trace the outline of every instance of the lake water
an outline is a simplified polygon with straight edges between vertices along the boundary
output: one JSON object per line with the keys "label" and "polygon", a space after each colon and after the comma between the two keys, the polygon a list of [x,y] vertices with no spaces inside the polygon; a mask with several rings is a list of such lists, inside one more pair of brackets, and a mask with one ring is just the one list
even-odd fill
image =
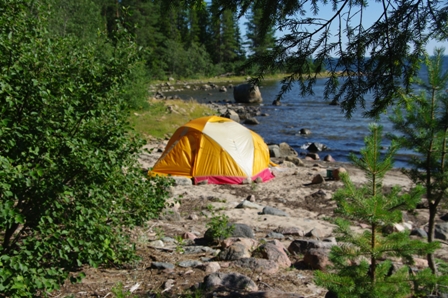
{"label": "lake water", "polygon": [[[281,100],[282,106],[273,106],[272,104],[281,87],[280,81],[264,81],[260,89],[263,99],[261,106],[261,112],[270,115],[265,117],[258,116],[259,125],[246,125],[247,127],[261,135],[267,143],[277,143],[286,142],[300,153],[307,153],[300,147],[309,142],[317,142],[325,145],[330,149],[319,153],[321,158],[328,154],[338,161],[345,162],[349,161],[348,157],[350,152],[357,154],[364,145],[364,138],[368,133],[368,125],[374,121],[372,119],[363,117],[363,110],[358,110],[354,112],[351,119],[346,119],[339,106],[333,106],[323,99],[324,85],[325,79],[317,80],[314,90],[315,95],[302,97],[298,86],[294,86]],[[233,102],[233,90],[229,89],[225,94],[216,90],[207,91],[199,90],[187,90],[173,93],[184,99],[194,99],[202,103],[226,100]],[[408,167],[407,161],[412,152],[401,149],[395,157],[394,167]],[[385,133],[393,131],[387,115],[383,115],[379,122],[384,128]],[[299,132],[303,128],[311,130],[311,135],[300,135]],[[382,145],[386,147],[391,143],[384,137]]]}

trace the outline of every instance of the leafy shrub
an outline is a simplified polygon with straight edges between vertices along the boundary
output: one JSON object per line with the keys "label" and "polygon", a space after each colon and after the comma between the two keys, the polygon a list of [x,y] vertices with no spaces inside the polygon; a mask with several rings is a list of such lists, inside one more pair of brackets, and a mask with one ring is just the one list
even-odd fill
{"label": "leafy shrub", "polygon": [[[57,289],[68,277],[70,272],[86,264],[93,266],[111,263],[117,264],[134,259],[134,249],[125,233],[131,227],[144,224],[146,220],[157,215],[164,206],[170,181],[162,178],[147,179],[137,166],[136,156],[143,143],[131,133],[127,122],[129,103],[122,97],[131,66],[137,62],[136,47],[127,37],[125,32],[117,32],[117,37],[113,44],[101,35],[93,44],[81,45],[72,38],[51,39],[43,30],[45,9],[41,9],[39,1],[10,0],[7,5],[0,5],[0,208],[0,234],[2,238],[0,254],[0,294],[9,297],[30,297]],[[84,276],[78,271],[70,280],[77,281]]]}
{"label": "leafy shrub", "polygon": [[234,230],[234,225],[232,225],[229,221],[229,220],[228,216],[224,215],[216,215],[210,218],[210,219],[206,226],[207,226],[208,230],[206,232],[205,238],[215,241],[220,240],[227,238],[231,236]]}
{"label": "leafy shrub", "polygon": [[129,79],[127,83],[124,87],[124,92],[123,96],[125,101],[129,103],[130,107],[135,110],[146,110],[150,107],[148,102],[149,96],[149,75],[146,69],[145,64],[141,61],[132,66],[130,70]]}

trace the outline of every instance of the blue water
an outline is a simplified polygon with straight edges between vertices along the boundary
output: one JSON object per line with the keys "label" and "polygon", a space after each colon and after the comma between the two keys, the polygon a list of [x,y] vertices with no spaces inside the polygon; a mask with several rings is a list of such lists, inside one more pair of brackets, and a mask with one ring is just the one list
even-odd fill
{"label": "blue water", "polygon": [[[346,119],[339,106],[333,106],[323,99],[325,79],[318,79],[313,89],[315,95],[304,97],[300,95],[299,85],[295,85],[281,100],[282,106],[272,106],[273,102],[280,90],[281,81],[263,81],[260,89],[263,99],[261,106],[261,112],[270,115],[265,117],[256,117],[261,124],[246,126],[261,135],[267,143],[277,143],[286,142],[300,153],[305,154],[306,150],[300,149],[303,144],[310,142],[317,142],[326,145],[329,149],[318,154],[322,157],[329,154],[338,161],[345,162],[349,161],[349,153],[359,154],[360,149],[364,147],[364,137],[369,134],[368,125],[374,121],[363,116],[364,110],[358,109],[353,113],[351,119]],[[201,103],[227,100],[234,103],[232,89],[225,93],[215,90],[208,91],[196,90],[187,90],[174,93],[184,99],[194,99]],[[408,161],[413,152],[409,150],[401,150],[395,155],[394,168],[409,167]],[[381,116],[377,123],[382,124],[384,133],[393,133],[392,125],[387,114]],[[299,132],[303,127],[312,131],[311,135],[300,135]],[[427,76],[427,71],[424,66],[418,75],[423,78]],[[387,148],[391,142],[384,137],[382,145]],[[448,57],[444,57],[445,63],[444,68],[448,70]],[[364,96],[367,103],[372,101],[371,95]]]}
{"label": "blue water", "polygon": [[[300,97],[297,85],[282,100],[282,106],[274,106],[270,104],[280,89],[280,82],[273,82],[262,89],[262,95],[266,103],[261,110],[271,116],[267,119],[259,117],[260,125],[249,127],[264,137],[266,142],[271,142],[275,143],[286,142],[300,153],[306,153],[299,147],[308,142],[317,142],[325,144],[329,149],[318,154],[322,157],[328,153],[338,161],[346,162],[350,152],[357,154],[364,145],[364,138],[369,132],[368,128],[369,124],[375,122],[371,119],[363,116],[363,110],[356,110],[350,119],[346,119],[339,106],[333,106],[323,99],[324,80],[318,80],[314,90],[315,96]],[[394,167],[407,167],[407,161],[411,152],[402,149],[396,156]],[[383,115],[378,121],[383,127],[384,133],[393,132],[392,126],[387,115]],[[310,129],[312,133],[308,135],[299,135],[300,128]],[[385,148],[389,146],[390,141],[384,138],[382,144]]]}

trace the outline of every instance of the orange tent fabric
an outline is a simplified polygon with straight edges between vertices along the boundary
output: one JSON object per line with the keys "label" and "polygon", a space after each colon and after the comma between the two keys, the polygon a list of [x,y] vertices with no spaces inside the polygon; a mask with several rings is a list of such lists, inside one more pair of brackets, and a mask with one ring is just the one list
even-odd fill
{"label": "orange tent fabric", "polygon": [[216,116],[209,116],[193,120],[177,129],[169,141],[163,153],[150,172],[151,175],[165,175],[182,176],[193,178],[195,183],[205,180],[209,183],[220,184],[239,184],[248,179],[255,180],[258,176],[264,181],[268,181],[274,177],[269,169],[270,159],[268,147],[259,135],[236,122],[230,119]]}

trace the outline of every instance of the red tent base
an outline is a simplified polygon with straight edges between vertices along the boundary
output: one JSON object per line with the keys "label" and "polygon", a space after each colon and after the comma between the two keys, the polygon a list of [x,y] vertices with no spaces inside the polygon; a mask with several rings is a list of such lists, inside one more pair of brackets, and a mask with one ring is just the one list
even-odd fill
{"label": "red tent base", "polygon": [[[207,184],[243,184],[247,179],[246,177],[214,176],[203,176],[199,177],[195,177],[193,178],[194,184],[198,184],[203,181],[207,180]],[[263,182],[269,181],[275,177],[272,173],[269,168],[268,168],[250,178],[252,179],[250,180],[252,181],[256,180],[259,176],[261,178]]]}

